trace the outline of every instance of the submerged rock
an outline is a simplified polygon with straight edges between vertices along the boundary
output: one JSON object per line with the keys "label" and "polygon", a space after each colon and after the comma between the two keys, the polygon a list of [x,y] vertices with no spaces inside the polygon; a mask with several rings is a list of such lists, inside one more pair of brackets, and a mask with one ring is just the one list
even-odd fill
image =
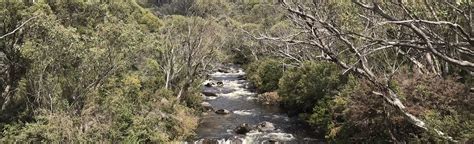
{"label": "submerged rock", "polygon": [[245,134],[253,130],[253,129],[250,125],[246,123],[243,123],[235,129],[235,133],[240,134]]}
{"label": "submerged rock", "polygon": [[216,93],[208,92],[202,92],[202,94],[204,94],[206,96],[213,96],[217,97],[217,94]]}
{"label": "submerged rock", "polygon": [[216,110],[215,113],[218,114],[222,114],[223,115],[228,114],[231,112],[229,110],[223,109],[218,109],[220,110]]}

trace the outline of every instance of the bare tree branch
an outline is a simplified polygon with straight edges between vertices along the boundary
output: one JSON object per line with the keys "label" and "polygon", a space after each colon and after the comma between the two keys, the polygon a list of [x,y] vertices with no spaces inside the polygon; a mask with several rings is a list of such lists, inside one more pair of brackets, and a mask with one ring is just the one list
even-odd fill
{"label": "bare tree branch", "polygon": [[38,16],[33,16],[35,17],[32,17],[28,19],[19,26],[12,31],[8,33],[1,36],[0,35],[0,39],[2,39],[10,35],[15,33],[15,32],[19,30],[26,24],[30,21],[36,18]]}

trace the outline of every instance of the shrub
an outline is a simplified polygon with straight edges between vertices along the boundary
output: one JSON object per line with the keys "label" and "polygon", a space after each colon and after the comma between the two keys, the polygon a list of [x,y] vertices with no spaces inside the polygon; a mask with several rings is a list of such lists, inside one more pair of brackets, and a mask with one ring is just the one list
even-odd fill
{"label": "shrub", "polygon": [[[15,39],[23,39],[16,44],[14,48],[20,50],[16,53],[26,60],[24,75],[18,77],[18,85],[14,87],[11,102],[4,107],[5,111],[0,109],[0,143],[24,142],[75,143],[88,143],[95,142],[115,143],[119,142],[130,143],[164,143],[176,140],[183,140],[193,135],[197,125],[196,111],[191,109],[200,103],[197,90],[201,88],[196,82],[189,91],[190,96],[182,102],[175,97],[177,92],[172,89],[164,89],[164,77],[156,48],[161,39],[154,39],[158,33],[152,33],[153,29],[158,29],[160,23],[151,22],[158,19],[150,13],[138,13],[141,11],[126,3],[108,4],[89,4],[70,1],[53,5],[39,3],[29,7],[25,5],[17,10],[9,8],[0,13],[11,12],[21,14],[18,10],[22,11],[22,16],[13,21],[11,25],[16,27],[16,21],[23,21],[21,17],[30,17],[26,10],[39,17],[23,27],[25,32],[17,35]],[[1,25],[2,29],[8,30],[10,25]],[[153,35],[153,38],[144,38],[143,35]],[[143,29],[141,23],[149,27]],[[5,102],[0,97],[2,105]]]}
{"label": "shrub", "polygon": [[[383,98],[372,94],[373,86],[370,82],[363,80],[359,80],[344,88],[338,96],[347,99],[347,104],[343,106],[343,110],[335,111],[329,115],[330,122],[327,127],[326,134],[327,138],[331,141],[349,143],[365,142],[372,143],[387,143],[400,142],[402,137],[409,137],[422,131],[422,130],[412,125],[400,114],[394,109],[384,102]],[[330,109],[334,109],[332,106]]]}
{"label": "shrub", "polygon": [[318,101],[327,96],[331,96],[336,94],[337,90],[345,83],[345,76],[340,76],[340,69],[336,65],[324,62],[315,63],[314,62],[303,63],[302,67],[289,70],[290,71],[285,72],[279,83],[279,88],[278,92],[282,99],[284,106],[288,109],[298,112],[310,113],[318,102]]}
{"label": "shrub", "polygon": [[[409,142],[428,143],[444,143],[443,139],[436,137],[437,135],[430,131],[423,130],[413,125],[401,114],[391,106],[384,102],[384,99],[371,93],[376,89],[367,80],[351,80],[335,98],[330,99],[324,104],[319,104],[314,109],[309,121],[314,126],[316,126],[326,133],[326,138],[333,142],[350,143],[404,143]],[[419,75],[406,75],[406,71],[394,76],[393,87],[402,98],[405,105],[412,114],[424,119],[427,124],[436,128],[446,133],[453,138],[462,142],[466,142],[473,139],[474,132],[472,130],[474,123],[472,119],[472,100],[468,98],[470,95],[466,87],[450,78],[443,79],[435,76]]]}
{"label": "shrub", "polygon": [[274,91],[278,89],[278,85],[279,81],[282,76],[283,72],[283,68],[281,64],[276,60],[270,59],[264,59],[266,60],[261,60],[250,64],[247,69],[248,76],[250,81],[256,86],[258,91],[262,93],[267,92]]}

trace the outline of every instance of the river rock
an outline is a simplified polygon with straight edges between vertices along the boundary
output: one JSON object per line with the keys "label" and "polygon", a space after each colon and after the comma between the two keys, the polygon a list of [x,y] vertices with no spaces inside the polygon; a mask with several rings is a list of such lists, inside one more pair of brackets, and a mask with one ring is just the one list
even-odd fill
{"label": "river rock", "polygon": [[208,92],[202,92],[203,95],[204,93],[204,95],[209,97],[212,96],[217,97],[217,94],[216,93]]}
{"label": "river rock", "polygon": [[218,81],[217,84],[217,86],[221,87],[225,86],[224,85],[222,81]]}
{"label": "river rock", "polygon": [[222,114],[223,115],[228,114],[231,112],[229,110],[223,109],[218,109],[220,110],[216,110],[215,113],[218,114]]}
{"label": "river rock", "polygon": [[251,131],[252,131],[252,127],[248,124],[247,123],[243,123],[234,130],[236,132],[234,133],[241,134],[245,134]]}
{"label": "river rock", "polygon": [[211,82],[207,83],[203,86],[208,87],[213,87],[215,84]]}
{"label": "river rock", "polygon": [[203,107],[204,111],[213,111],[213,107],[211,106],[212,105],[207,102],[202,102],[201,105]]}
{"label": "river rock", "polygon": [[275,130],[275,128],[274,124],[266,121],[259,123],[256,128],[260,131],[265,132],[271,131]]}

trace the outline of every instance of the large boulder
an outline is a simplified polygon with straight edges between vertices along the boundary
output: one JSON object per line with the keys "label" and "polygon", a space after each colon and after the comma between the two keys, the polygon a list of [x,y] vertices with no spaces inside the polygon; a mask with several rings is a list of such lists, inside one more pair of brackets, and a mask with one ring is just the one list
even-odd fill
{"label": "large boulder", "polygon": [[220,110],[216,110],[215,113],[218,114],[219,114],[223,115],[230,114],[230,111],[225,109],[218,109]]}
{"label": "large boulder", "polygon": [[273,123],[265,121],[260,123],[256,126],[256,127],[259,131],[264,132],[272,131],[276,129]]}
{"label": "large boulder", "polygon": [[210,96],[218,97],[217,96],[217,94],[212,92],[208,92],[205,91],[201,93],[204,94],[204,95],[209,97]]}
{"label": "large boulder", "polygon": [[243,123],[234,129],[235,133],[240,134],[245,134],[253,130],[253,129],[250,125],[246,123]]}

